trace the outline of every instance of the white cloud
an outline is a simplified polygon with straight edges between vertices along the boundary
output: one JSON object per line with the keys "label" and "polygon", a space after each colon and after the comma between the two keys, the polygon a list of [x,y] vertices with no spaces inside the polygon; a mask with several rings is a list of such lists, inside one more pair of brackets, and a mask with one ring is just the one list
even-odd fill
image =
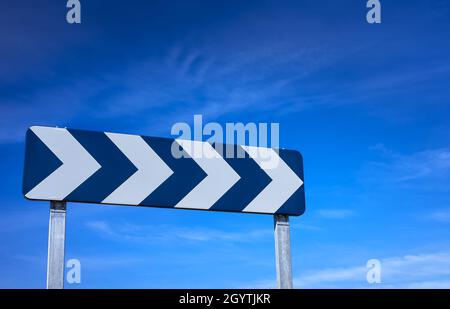
{"label": "white cloud", "polygon": [[331,287],[336,284],[339,283],[358,281],[365,277],[367,270],[364,266],[356,266],[358,267],[330,268],[308,272],[304,275],[294,277],[294,287],[299,288],[326,287],[326,286]]}
{"label": "white cloud", "polygon": [[371,148],[378,152],[381,156],[379,160],[369,162],[366,167],[362,170],[361,175],[364,180],[372,184],[387,185],[391,186],[396,185],[405,188],[417,188],[439,190],[450,190],[450,147],[424,150],[409,154],[403,154],[387,149],[381,143]]}
{"label": "white cloud", "polygon": [[119,241],[153,242],[162,240],[166,241],[171,240],[179,240],[199,242],[219,241],[240,242],[250,242],[259,240],[272,239],[273,235],[273,230],[269,229],[250,229],[239,232],[233,232],[207,228],[184,227],[165,225],[147,225],[125,224],[113,224],[103,221],[94,221],[86,223],[86,226],[103,236]]}
{"label": "white cloud", "polygon": [[[83,123],[105,119],[114,125],[116,119],[120,119],[120,123],[126,123],[128,131],[138,130],[159,133],[163,127],[165,132],[169,132],[171,124],[180,121],[190,121],[194,113],[201,113],[211,121],[215,121],[218,117],[244,111],[261,112],[272,111],[280,114],[294,106],[297,110],[326,101],[331,101],[333,94],[327,93],[312,93],[305,91],[306,85],[299,87],[300,81],[307,81],[310,75],[347,54],[350,50],[339,48],[334,53],[324,49],[321,42],[312,40],[309,45],[296,46],[289,40],[263,48],[254,45],[237,50],[233,43],[233,49],[227,52],[218,45],[229,48],[224,37],[216,37],[213,45],[209,44],[199,44],[194,48],[179,44],[162,55],[139,59],[128,63],[122,68],[116,68],[93,75],[74,76],[69,71],[64,79],[52,86],[32,90],[24,89],[18,97],[1,97],[0,112],[3,116],[0,122],[0,143],[23,141],[24,130],[29,126],[39,124],[66,126],[78,121]],[[47,69],[51,75],[57,75],[50,65]],[[304,36],[312,36],[305,31]]]}
{"label": "white cloud", "polygon": [[105,85],[94,80],[83,80],[76,81],[69,85],[59,87],[58,89],[49,89],[41,90],[31,93],[23,93],[18,99],[2,99],[0,96],[0,115],[2,115],[0,121],[0,143],[7,143],[21,141],[24,139],[27,128],[33,125],[65,126],[79,115],[85,114],[87,103],[91,97],[99,93]]}
{"label": "white cloud", "polygon": [[352,210],[344,209],[321,209],[323,210],[319,210],[318,213],[321,217],[331,219],[342,219],[347,218],[354,215],[353,211]]}
{"label": "white cloud", "polygon": [[402,288],[417,289],[450,289],[450,280],[435,280],[437,281],[433,281],[413,282],[404,284],[401,286]]}
{"label": "white cloud", "polygon": [[141,256],[127,255],[107,254],[101,255],[97,254],[88,255],[75,256],[73,257],[77,259],[82,263],[82,267],[84,267],[90,271],[95,271],[121,268],[140,266],[146,266],[153,262],[151,256]]}
{"label": "white cloud", "polygon": [[365,261],[361,261],[361,265],[346,267],[338,267],[307,271],[294,277],[294,285],[299,288],[332,288],[336,287],[341,288],[412,288],[433,287],[440,288],[448,286],[450,275],[450,253],[438,253],[411,255],[381,259],[381,272],[382,284],[368,284],[366,281],[366,275],[368,270],[365,266]]}
{"label": "white cloud", "polygon": [[290,225],[292,229],[296,229],[305,231],[309,231],[314,232],[323,231],[323,229],[321,226],[309,224],[306,224],[302,222],[297,222],[295,223],[291,223],[291,225]]}
{"label": "white cloud", "polygon": [[428,218],[435,221],[448,223],[449,221],[450,223],[450,210],[442,210],[438,211],[435,211],[430,214],[429,214]]}
{"label": "white cloud", "polygon": [[118,236],[112,229],[108,223],[104,221],[93,221],[86,223],[86,226],[93,230],[94,230],[101,233],[101,234],[111,236]]}

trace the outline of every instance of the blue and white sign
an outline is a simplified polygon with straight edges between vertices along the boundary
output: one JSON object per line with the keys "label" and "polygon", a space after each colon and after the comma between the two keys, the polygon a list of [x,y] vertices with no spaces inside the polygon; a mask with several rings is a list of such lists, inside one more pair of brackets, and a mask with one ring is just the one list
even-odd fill
{"label": "blue and white sign", "polygon": [[[23,191],[26,198],[34,200],[77,202],[205,210],[270,214],[301,215],[305,209],[302,157],[298,151],[234,145],[223,145],[245,154],[229,158],[218,152],[217,148],[206,142],[79,130],[38,126],[34,126],[27,131]],[[182,157],[172,155],[175,148],[182,153]]]}

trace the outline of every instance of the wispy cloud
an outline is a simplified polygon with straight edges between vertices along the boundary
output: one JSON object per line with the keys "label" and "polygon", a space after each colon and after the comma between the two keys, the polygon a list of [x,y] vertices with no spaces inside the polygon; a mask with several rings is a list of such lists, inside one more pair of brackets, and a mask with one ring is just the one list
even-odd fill
{"label": "wispy cloud", "polygon": [[[92,123],[103,120],[112,126],[123,126],[129,131],[150,131],[154,133],[168,132],[174,122],[191,120],[194,113],[201,113],[211,122],[222,116],[231,116],[242,113],[281,115],[311,108],[349,104],[381,105],[379,98],[401,93],[403,99],[410,97],[411,87],[441,87],[445,90],[450,67],[446,58],[420,61],[420,65],[411,68],[411,62],[399,63],[391,69],[375,70],[367,59],[374,56],[377,44],[386,42],[386,36],[371,36],[370,42],[358,39],[363,32],[351,23],[336,23],[325,19],[319,22],[300,10],[291,10],[289,6],[273,10],[265,5],[255,5],[255,10],[240,12],[236,18],[219,21],[211,20],[201,29],[186,29],[181,24],[169,42],[150,33],[139,40],[150,43],[139,45],[140,53],[150,55],[139,57],[131,50],[124,49],[123,61],[118,62],[109,52],[116,40],[108,41],[110,28],[102,34],[104,23],[97,24],[94,20],[83,32],[73,31],[73,27],[60,27],[60,10],[46,3],[31,12],[19,4],[5,6],[0,30],[5,48],[0,51],[3,70],[0,78],[12,83],[13,87],[0,96],[0,143],[21,141],[26,127],[35,124],[64,125]],[[98,62],[93,56],[73,57],[72,46],[77,50],[88,50],[102,59]],[[427,98],[439,95],[445,99],[448,95],[447,91],[431,91],[427,88]],[[92,45],[104,33],[102,48]],[[78,63],[89,68],[82,71],[77,67]],[[381,58],[376,58],[384,68],[388,68]],[[151,18],[145,25],[149,28],[153,26]],[[405,29],[398,19],[399,32]],[[268,8],[272,14],[264,19]],[[422,16],[428,20],[437,16]],[[105,65],[109,57],[114,59]]]}
{"label": "wispy cloud", "polygon": [[[113,123],[115,119],[127,124],[127,131],[136,130],[158,132],[163,127],[167,133],[174,122],[191,120],[194,113],[201,113],[211,121],[223,116],[247,111],[264,113],[269,112],[282,114],[295,106],[296,110],[329,102],[333,94],[309,89],[323,89],[318,82],[310,86],[309,77],[352,52],[354,48],[340,48],[341,44],[333,46],[317,40],[307,31],[291,33],[298,39],[299,34],[310,43],[299,45],[289,38],[280,38],[272,33],[273,44],[268,47],[264,40],[258,40],[252,32],[246,34],[254,42],[249,46],[239,46],[227,40],[235,35],[234,31],[244,28],[234,24],[229,30],[210,29],[206,37],[211,38],[211,32],[218,31],[213,44],[208,40],[200,45],[185,44],[185,40],[179,39],[174,46],[167,46],[161,54],[131,60],[120,66],[115,66],[93,73],[67,70],[60,72],[48,63],[48,76],[65,76],[41,87],[28,88],[24,84],[19,95],[0,96],[0,142],[12,142],[22,140],[25,128],[34,124],[51,124],[64,126],[72,123],[101,120]],[[337,40],[331,35],[323,34],[331,40]],[[17,32],[23,30],[19,23]],[[273,27],[263,23],[262,27]],[[32,58],[34,54],[25,58]],[[23,80],[28,76],[21,76]]]}
{"label": "wispy cloud", "polygon": [[[381,259],[381,284],[369,284],[366,280],[366,276],[369,269],[365,266],[366,261],[361,261],[360,265],[356,265],[345,267],[334,267],[312,270],[303,271],[299,274],[295,275],[293,280],[295,288],[404,288],[450,288],[450,254],[446,251],[426,254],[410,255]],[[272,279],[260,280],[247,284],[240,284],[248,288],[275,288],[275,278]]]}
{"label": "wispy cloud", "polygon": [[324,287],[346,287],[355,288],[362,287],[367,288],[371,287],[388,288],[405,288],[434,287],[438,288],[443,287],[448,287],[450,272],[450,254],[438,252],[428,254],[410,255],[381,259],[381,273],[382,283],[370,285],[366,281],[366,275],[368,270],[365,266],[365,261],[362,261],[361,265],[348,267],[322,269],[314,271],[308,271],[295,277],[294,281],[295,286],[301,288]]}
{"label": "wispy cloud", "polygon": [[354,215],[354,213],[352,210],[346,209],[321,209],[323,210],[318,210],[318,212],[319,216],[324,218],[331,219],[342,219],[350,217]]}
{"label": "wispy cloud", "polygon": [[233,242],[249,242],[271,238],[274,232],[270,229],[248,229],[238,232],[233,232],[208,228],[185,227],[165,225],[151,225],[121,224],[112,224],[105,221],[92,221],[85,224],[88,228],[97,232],[102,236],[118,241],[153,242],[157,241],[178,240],[197,242],[224,241]]}
{"label": "wispy cloud", "polygon": [[[450,289],[450,280],[448,280],[442,279],[444,280],[427,281],[417,282],[405,283],[398,287],[396,288],[414,289]],[[397,287],[395,286],[386,286],[386,288],[395,288]]]}
{"label": "wispy cloud", "polygon": [[366,181],[373,183],[395,185],[400,185],[405,188],[415,188],[420,185],[421,188],[427,188],[437,190],[450,190],[449,182],[450,178],[450,148],[444,148],[430,149],[408,154],[403,154],[387,149],[384,145],[380,144],[372,147],[380,156],[379,160],[369,162],[361,173],[362,178]]}
{"label": "wispy cloud", "polygon": [[[76,79],[72,83],[25,91],[18,97],[0,98],[0,112],[2,116],[0,123],[0,142],[13,142],[23,139],[24,132],[27,127],[34,124],[43,124],[64,126],[83,118],[83,120],[128,120],[127,130],[136,130],[158,132],[163,128],[167,133],[173,123],[179,121],[190,121],[194,113],[202,113],[210,122],[222,116],[245,111],[260,112],[273,111],[278,113],[287,108],[284,104],[292,104],[292,96],[297,90],[296,83],[300,77],[304,78],[320,67],[304,66],[312,56],[306,56],[300,53],[287,59],[283,55],[289,51],[282,52],[276,49],[269,53],[256,50],[237,58],[224,58],[196,50],[178,48],[176,57],[170,52],[162,59],[155,58],[143,59],[130,64],[124,69],[117,69],[111,72]],[[298,103],[306,106],[315,102],[309,96],[295,99]],[[286,72],[287,68],[297,67],[299,71]],[[278,53],[283,60],[272,61]],[[148,115],[159,115],[154,118]],[[130,123],[135,125],[130,129]]]}
{"label": "wispy cloud", "polygon": [[110,254],[106,255],[98,254],[92,254],[90,255],[77,255],[72,257],[78,259],[82,263],[82,267],[84,267],[89,271],[107,270],[115,267],[128,268],[128,267],[145,266],[152,262],[152,257],[147,255],[143,256],[130,255]]}
{"label": "wispy cloud", "polygon": [[442,222],[446,223],[450,223],[450,211],[449,209],[445,209],[445,210],[434,211],[429,214],[428,217],[430,219],[434,221]]}
{"label": "wispy cloud", "polygon": [[335,59],[315,46],[297,48],[295,52],[291,52],[292,46],[274,46],[270,48],[246,50],[225,55],[221,51],[198,47],[193,50],[185,46],[177,45],[160,61],[149,59],[135,63],[119,74],[110,76],[109,83],[120,85],[121,91],[105,102],[100,117],[138,117],[141,112],[158,111],[169,122],[182,119],[190,119],[193,113],[200,113],[213,120],[221,116],[246,111],[260,112],[269,111],[280,112],[292,103],[293,97],[298,104],[315,104],[306,99],[313,96],[305,94],[300,97],[298,83]]}
{"label": "wispy cloud", "polygon": [[314,232],[323,231],[323,229],[321,226],[312,224],[306,224],[302,222],[299,222],[291,224],[291,228],[301,230]]}
{"label": "wispy cloud", "polygon": [[70,85],[60,87],[56,89],[51,88],[43,90],[33,91],[27,94],[23,94],[18,98],[0,99],[0,143],[16,142],[24,139],[26,129],[32,125],[58,125],[63,127],[78,116],[83,114],[92,97],[102,90],[105,84],[91,80],[77,81]]}

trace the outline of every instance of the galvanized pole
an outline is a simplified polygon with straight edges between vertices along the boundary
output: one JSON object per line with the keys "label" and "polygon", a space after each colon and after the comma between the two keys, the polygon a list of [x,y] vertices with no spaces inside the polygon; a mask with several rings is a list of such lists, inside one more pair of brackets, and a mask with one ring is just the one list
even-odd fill
{"label": "galvanized pole", "polygon": [[65,202],[51,201],[50,206],[49,236],[48,241],[48,253],[47,276],[47,289],[64,289],[64,261],[65,239],[66,204]]}
{"label": "galvanized pole", "polygon": [[275,246],[276,265],[277,281],[277,288],[282,289],[293,289],[292,272],[291,258],[290,241],[290,234],[289,215],[274,215],[274,224]]}

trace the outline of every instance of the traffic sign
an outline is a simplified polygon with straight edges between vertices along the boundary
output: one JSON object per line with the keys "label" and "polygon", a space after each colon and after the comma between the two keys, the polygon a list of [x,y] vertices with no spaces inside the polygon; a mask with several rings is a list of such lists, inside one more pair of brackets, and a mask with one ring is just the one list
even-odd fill
{"label": "traffic sign", "polygon": [[[305,209],[302,157],[298,151],[249,146],[223,145],[225,147],[233,147],[235,156],[229,157],[216,151],[217,147],[206,142],[135,135],[99,132],[39,126],[34,126],[27,130],[23,191],[26,198],[33,200],[92,203],[205,210],[301,216]],[[174,146],[184,154],[179,158],[173,155]],[[236,156],[240,151],[244,156]],[[195,152],[200,148],[202,153]]]}

